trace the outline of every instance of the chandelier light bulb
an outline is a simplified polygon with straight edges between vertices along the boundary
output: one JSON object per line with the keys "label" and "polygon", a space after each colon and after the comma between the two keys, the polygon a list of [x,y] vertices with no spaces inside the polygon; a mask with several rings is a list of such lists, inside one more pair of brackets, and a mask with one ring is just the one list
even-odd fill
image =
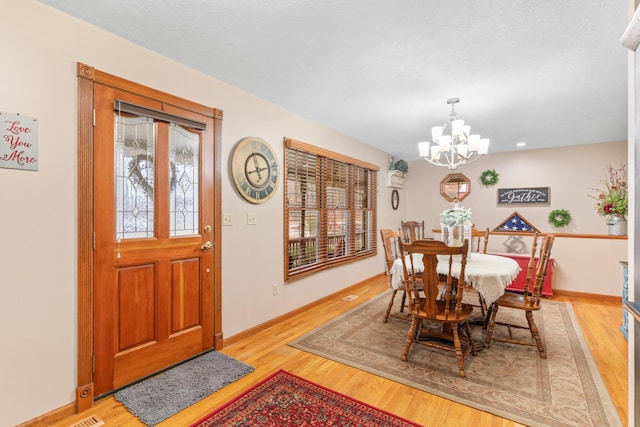
{"label": "chandelier light bulb", "polygon": [[471,152],[478,151],[479,146],[479,142],[481,138],[481,136],[477,134],[471,134],[473,135],[469,135],[468,139],[469,149]]}
{"label": "chandelier light bulb", "polygon": [[478,152],[479,155],[484,155],[488,153],[488,149],[490,140],[485,138],[484,139],[480,139],[479,143]]}
{"label": "chandelier light bulb", "polygon": [[432,140],[437,143],[442,135],[443,131],[443,127],[441,126],[436,126],[432,127]]}
{"label": "chandelier light bulb", "polygon": [[435,144],[431,147],[430,157],[431,159],[435,159],[439,157],[440,151],[440,146]]}
{"label": "chandelier light bulb", "polygon": [[429,157],[430,153],[429,146],[430,145],[429,142],[423,141],[418,144],[419,149],[420,157]]}
{"label": "chandelier light bulb", "polygon": [[451,145],[452,138],[451,135],[442,135],[439,140],[440,149],[443,151],[449,150]]}
{"label": "chandelier light bulb", "polygon": [[462,136],[463,132],[464,124],[464,120],[458,119],[451,121],[451,130],[452,136],[458,137]]}
{"label": "chandelier light bulb", "polygon": [[463,132],[461,136],[461,138],[468,141],[468,137],[470,136],[470,126],[466,125],[464,126],[463,127]]}

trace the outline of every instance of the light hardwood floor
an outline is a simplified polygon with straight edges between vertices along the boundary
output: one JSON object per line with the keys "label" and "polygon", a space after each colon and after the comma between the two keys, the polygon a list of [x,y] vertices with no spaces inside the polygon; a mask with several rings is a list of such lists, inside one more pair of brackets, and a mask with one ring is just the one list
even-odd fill
{"label": "light hardwood floor", "polygon": [[[231,399],[255,383],[279,369],[283,369],[339,392],[421,424],[432,426],[477,426],[512,427],[520,424],[397,383],[290,347],[287,343],[388,289],[386,276],[379,276],[347,289],[308,307],[264,325],[253,333],[244,333],[226,340],[223,352],[256,368],[254,372],[217,392],[163,422],[159,426],[188,426]],[[622,310],[619,301],[570,296],[556,295],[553,300],[571,302],[611,397],[625,426],[627,425],[627,342],[618,329],[622,322]],[[144,426],[141,422],[111,396],[96,402],[93,408],[55,423],[52,427],[66,427],[91,415],[97,415],[109,426]],[[359,297],[351,302],[343,301],[344,296],[353,294]]]}

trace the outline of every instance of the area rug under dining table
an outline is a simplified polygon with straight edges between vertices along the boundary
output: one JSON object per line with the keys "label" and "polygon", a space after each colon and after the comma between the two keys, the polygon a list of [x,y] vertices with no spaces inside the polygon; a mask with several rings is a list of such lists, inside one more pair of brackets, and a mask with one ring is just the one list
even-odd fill
{"label": "area rug under dining table", "polygon": [[[621,422],[600,375],[570,304],[544,300],[541,311],[535,313],[535,318],[548,353],[548,359],[541,359],[536,348],[493,341],[490,347],[480,351],[476,357],[469,356],[465,363],[466,378],[459,378],[454,354],[420,346],[413,346],[409,354],[409,362],[401,362],[400,357],[410,323],[394,318],[385,324],[382,320],[390,295],[384,293],[288,344],[294,347],[457,402],[524,424],[534,426],[622,426]],[[524,320],[524,314],[505,309],[498,314],[511,320]],[[484,342],[484,329],[477,325],[472,328],[475,342]],[[494,335],[507,333],[505,327],[495,326]],[[513,331],[514,336],[520,334],[526,339],[529,331]]]}

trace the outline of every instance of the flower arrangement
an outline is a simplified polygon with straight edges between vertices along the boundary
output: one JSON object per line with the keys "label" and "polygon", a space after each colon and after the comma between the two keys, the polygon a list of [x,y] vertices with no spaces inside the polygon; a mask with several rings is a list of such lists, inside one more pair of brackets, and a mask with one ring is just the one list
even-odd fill
{"label": "flower arrangement", "polygon": [[440,216],[440,220],[441,224],[448,227],[452,227],[464,225],[472,225],[471,216],[471,210],[469,209],[461,208],[456,205],[454,208],[448,209],[442,212]]}
{"label": "flower arrangement", "polygon": [[611,166],[607,167],[607,174],[606,178],[601,180],[603,188],[593,188],[594,194],[589,194],[589,196],[597,201],[595,207],[598,214],[602,216],[609,216],[618,214],[625,216],[628,214],[628,196],[627,173],[627,165],[623,164],[621,168],[616,169]]}

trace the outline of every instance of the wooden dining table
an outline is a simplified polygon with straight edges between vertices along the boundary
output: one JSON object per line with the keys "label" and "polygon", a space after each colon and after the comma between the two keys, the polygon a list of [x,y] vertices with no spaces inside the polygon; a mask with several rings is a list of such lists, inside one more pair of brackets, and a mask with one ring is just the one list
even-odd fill
{"label": "wooden dining table", "polygon": [[[504,294],[506,287],[510,285],[518,275],[521,269],[519,264],[511,258],[497,255],[477,253],[473,253],[468,256],[465,271],[465,284],[472,287],[484,298],[488,306]],[[404,275],[401,259],[396,259],[390,271],[392,288],[397,289],[401,286]],[[439,258],[437,269],[439,274],[446,274],[448,270],[448,256]],[[459,278],[461,265],[460,258],[454,257],[452,265],[452,276]],[[413,256],[414,267],[416,271],[423,271],[422,256]]]}

